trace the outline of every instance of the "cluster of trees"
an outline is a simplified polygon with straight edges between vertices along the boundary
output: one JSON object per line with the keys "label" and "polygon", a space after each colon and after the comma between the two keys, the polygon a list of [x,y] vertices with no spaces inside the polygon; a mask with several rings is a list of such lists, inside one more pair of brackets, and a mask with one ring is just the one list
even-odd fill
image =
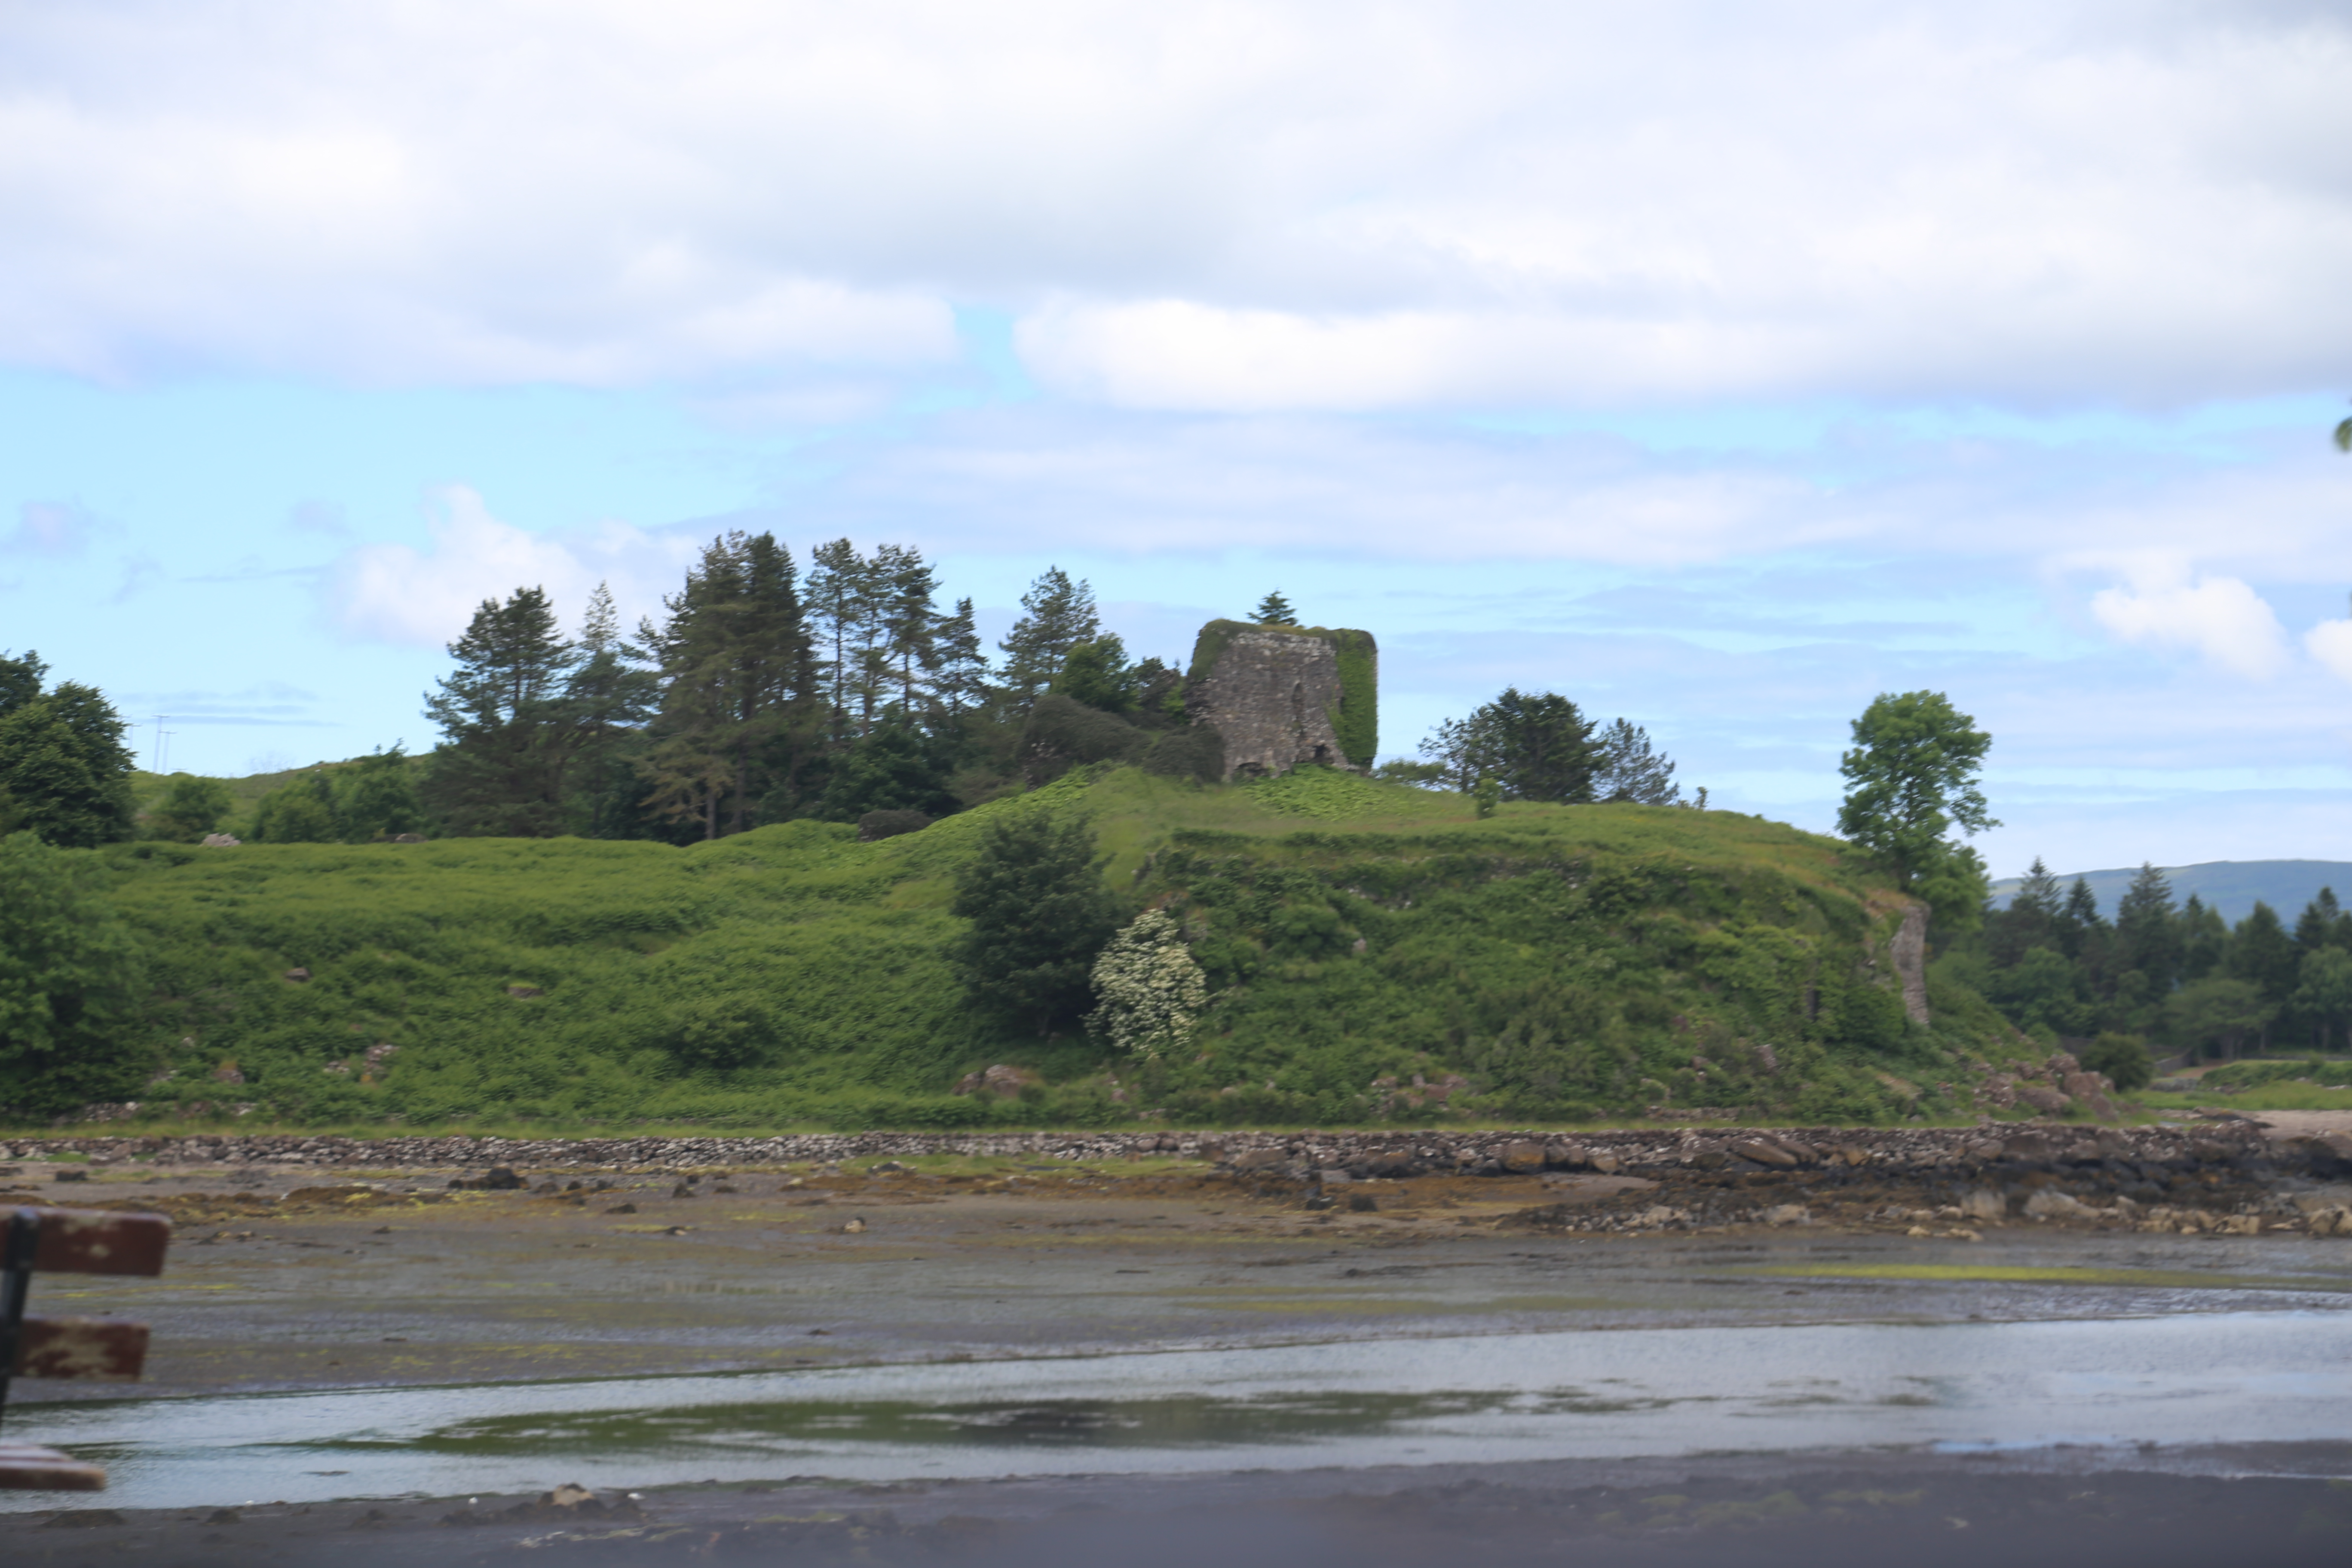
{"label": "cluster of trees", "polygon": [[2144,864],[2107,920],[2086,881],[2062,888],[2038,858],[2007,909],[1988,912],[1981,931],[1954,955],[1963,975],[2016,1023],[2065,1036],[2123,1032],[2188,1050],[2208,1050],[2227,1056],[2281,1047],[2341,1048],[2352,1028],[2352,918],[2325,888],[2291,927],[2262,901],[2232,927],[2195,895],[2177,905],[2167,877]]}
{"label": "cluster of trees", "polygon": [[1673,762],[1654,748],[1644,729],[1622,717],[1604,727],[1585,716],[1573,700],[1552,692],[1528,694],[1512,686],[1463,720],[1444,719],[1419,747],[1423,761],[1390,763],[1379,771],[1385,777],[1446,787],[1495,799],[1575,804],[1613,800],[1658,805],[1683,804]]}
{"label": "cluster of trees", "polygon": [[509,836],[709,838],[796,816],[853,821],[878,813],[936,816],[996,795],[1021,781],[1024,735],[1041,703],[1054,698],[1123,720],[1149,712],[1181,722],[1181,673],[1156,659],[1130,662],[1119,639],[1103,633],[1090,586],[1053,567],[1034,582],[993,665],[978,634],[971,598],[942,609],[934,570],[917,551],[886,543],[866,555],[845,539],[812,550],[804,571],[772,535],[733,531],[711,542],[656,619],[626,632],[601,586],[575,638],[564,637],[552,605],[538,587],[483,604],[450,652],[457,667],[425,700],[443,738],[426,771],[423,804],[447,833]]}

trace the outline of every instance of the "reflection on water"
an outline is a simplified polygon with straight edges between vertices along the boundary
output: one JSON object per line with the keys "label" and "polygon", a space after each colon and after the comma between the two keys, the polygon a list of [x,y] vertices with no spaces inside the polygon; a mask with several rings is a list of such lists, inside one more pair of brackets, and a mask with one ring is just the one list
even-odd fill
{"label": "reflection on water", "polygon": [[11,1438],[62,1444],[110,1466],[122,1507],[524,1489],[575,1479],[597,1487],[806,1475],[869,1479],[1097,1470],[1166,1471],[1391,1463],[1406,1451],[1429,1463],[1901,1445],[1976,1446],[2352,1439],[2352,1310],[2310,1310],[2050,1322],[1675,1329],[1538,1333],[575,1383],[341,1391],[26,1408]]}

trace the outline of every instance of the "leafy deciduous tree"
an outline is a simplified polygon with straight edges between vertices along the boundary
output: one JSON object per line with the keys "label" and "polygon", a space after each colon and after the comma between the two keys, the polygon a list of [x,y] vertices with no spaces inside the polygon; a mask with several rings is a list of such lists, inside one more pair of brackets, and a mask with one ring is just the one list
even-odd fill
{"label": "leafy deciduous tree", "polygon": [[2304,953],[2299,965],[2299,984],[2290,1001],[2295,1009],[2315,1020],[2318,1050],[2328,1050],[2331,1031],[2340,1033],[2347,1018],[2352,1016],[2352,952],[2330,945]]}
{"label": "leafy deciduous tree", "polygon": [[2218,1045],[2226,1057],[2238,1055],[2247,1038],[2268,1026],[2274,1010],[2264,1001],[2258,987],[2243,979],[2215,975],[2176,991],[2165,1005],[2165,1016],[2174,1037],[2195,1046]]}
{"label": "leafy deciduous tree", "polygon": [[397,744],[389,751],[379,750],[367,756],[353,759],[334,773],[332,799],[337,837],[349,843],[366,843],[415,832],[424,826],[424,816],[404,751]]}
{"label": "leafy deciduous tree", "polygon": [[1946,838],[1954,826],[1969,836],[1996,826],[1976,781],[1992,740],[1937,691],[1881,694],[1851,726],[1854,747],[1842,758],[1841,771],[1850,785],[1837,820],[1840,834],[1883,857],[1906,889],[1920,894],[1947,930],[1966,930],[1978,921],[1988,885],[1982,860],[1973,849]]}
{"label": "leafy deciduous tree", "polygon": [[187,843],[198,841],[217,830],[233,810],[234,801],[227,784],[222,780],[175,772],[167,782],[164,792],[146,814],[142,828],[142,835],[161,841]]}
{"label": "leafy deciduous tree", "polygon": [[273,844],[336,842],[341,836],[337,823],[332,785],[323,767],[306,772],[268,794],[257,803],[251,837],[255,842]]}
{"label": "leafy deciduous tree", "polygon": [[20,659],[0,655],[0,814],[13,826],[31,830],[54,846],[87,848],[128,838],[134,829],[135,804],[131,779],[134,761],[124,741],[125,724],[99,689],[70,680],[43,690],[47,665],[30,651]]}
{"label": "leafy deciduous tree", "polygon": [[1051,686],[1051,689],[1086,706],[1123,716],[1133,711],[1138,702],[1138,671],[1128,663],[1122,640],[1113,634],[1071,647]]}
{"label": "leafy deciduous tree", "polygon": [[144,969],[140,948],[127,925],[102,901],[100,867],[45,843],[32,832],[19,832],[0,839],[0,1103],[47,1114],[119,1091],[136,1050]]}

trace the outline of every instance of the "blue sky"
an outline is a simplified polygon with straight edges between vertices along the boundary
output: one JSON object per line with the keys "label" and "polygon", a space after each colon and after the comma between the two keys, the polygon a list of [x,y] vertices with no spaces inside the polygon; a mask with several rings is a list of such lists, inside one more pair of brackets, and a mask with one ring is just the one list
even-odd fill
{"label": "blue sky", "polygon": [[1382,643],[1386,752],[1512,682],[1643,721],[1718,805],[1828,827],[1846,723],[1878,690],[1938,688],[1993,731],[1994,869],[2352,854],[2352,464],[2326,441],[2352,384],[2352,32],[2333,6],[1764,7],[1393,6],[1015,6],[984,26],[954,7],[469,4],[268,12],[199,3],[76,6],[0,18],[0,641],[108,689],[175,766],[226,773],[433,739],[417,700],[480,597],[542,582],[570,615],[598,580],[646,612],[721,527],[919,546],[998,628],[1047,563],[1087,577],[1134,650],[1181,658],[1197,624],[1280,587],[1314,620],[1370,627]]}

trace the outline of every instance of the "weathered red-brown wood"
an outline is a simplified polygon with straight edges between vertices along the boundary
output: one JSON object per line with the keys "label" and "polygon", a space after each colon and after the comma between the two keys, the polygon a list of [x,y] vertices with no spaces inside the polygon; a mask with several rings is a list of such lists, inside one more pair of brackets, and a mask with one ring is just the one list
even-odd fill
{"label": "weathered red-brown wood", "polygon": [[71,1458],[53,1449],[28,1445],[0,1443],[0,1489],[41,1490],[97,1491],[105,1489],[106,1474],[103,1469]]}
{"label": "weathered red-brown wood", "polygon": [[144,1276],[161,1275],[171,1232],[171,1220],[160,1215],[45,1208],[32,1210],[39,1218],[38,1240],[33,1261],[34,1271]]}
{"label": "weathered red-brown wood", "polygon": [[109,1319],[26,1317],[22,1321],[12,1376],[104,1381],[134,1381],[141,1376],[151,1334],[147,1325]]}

